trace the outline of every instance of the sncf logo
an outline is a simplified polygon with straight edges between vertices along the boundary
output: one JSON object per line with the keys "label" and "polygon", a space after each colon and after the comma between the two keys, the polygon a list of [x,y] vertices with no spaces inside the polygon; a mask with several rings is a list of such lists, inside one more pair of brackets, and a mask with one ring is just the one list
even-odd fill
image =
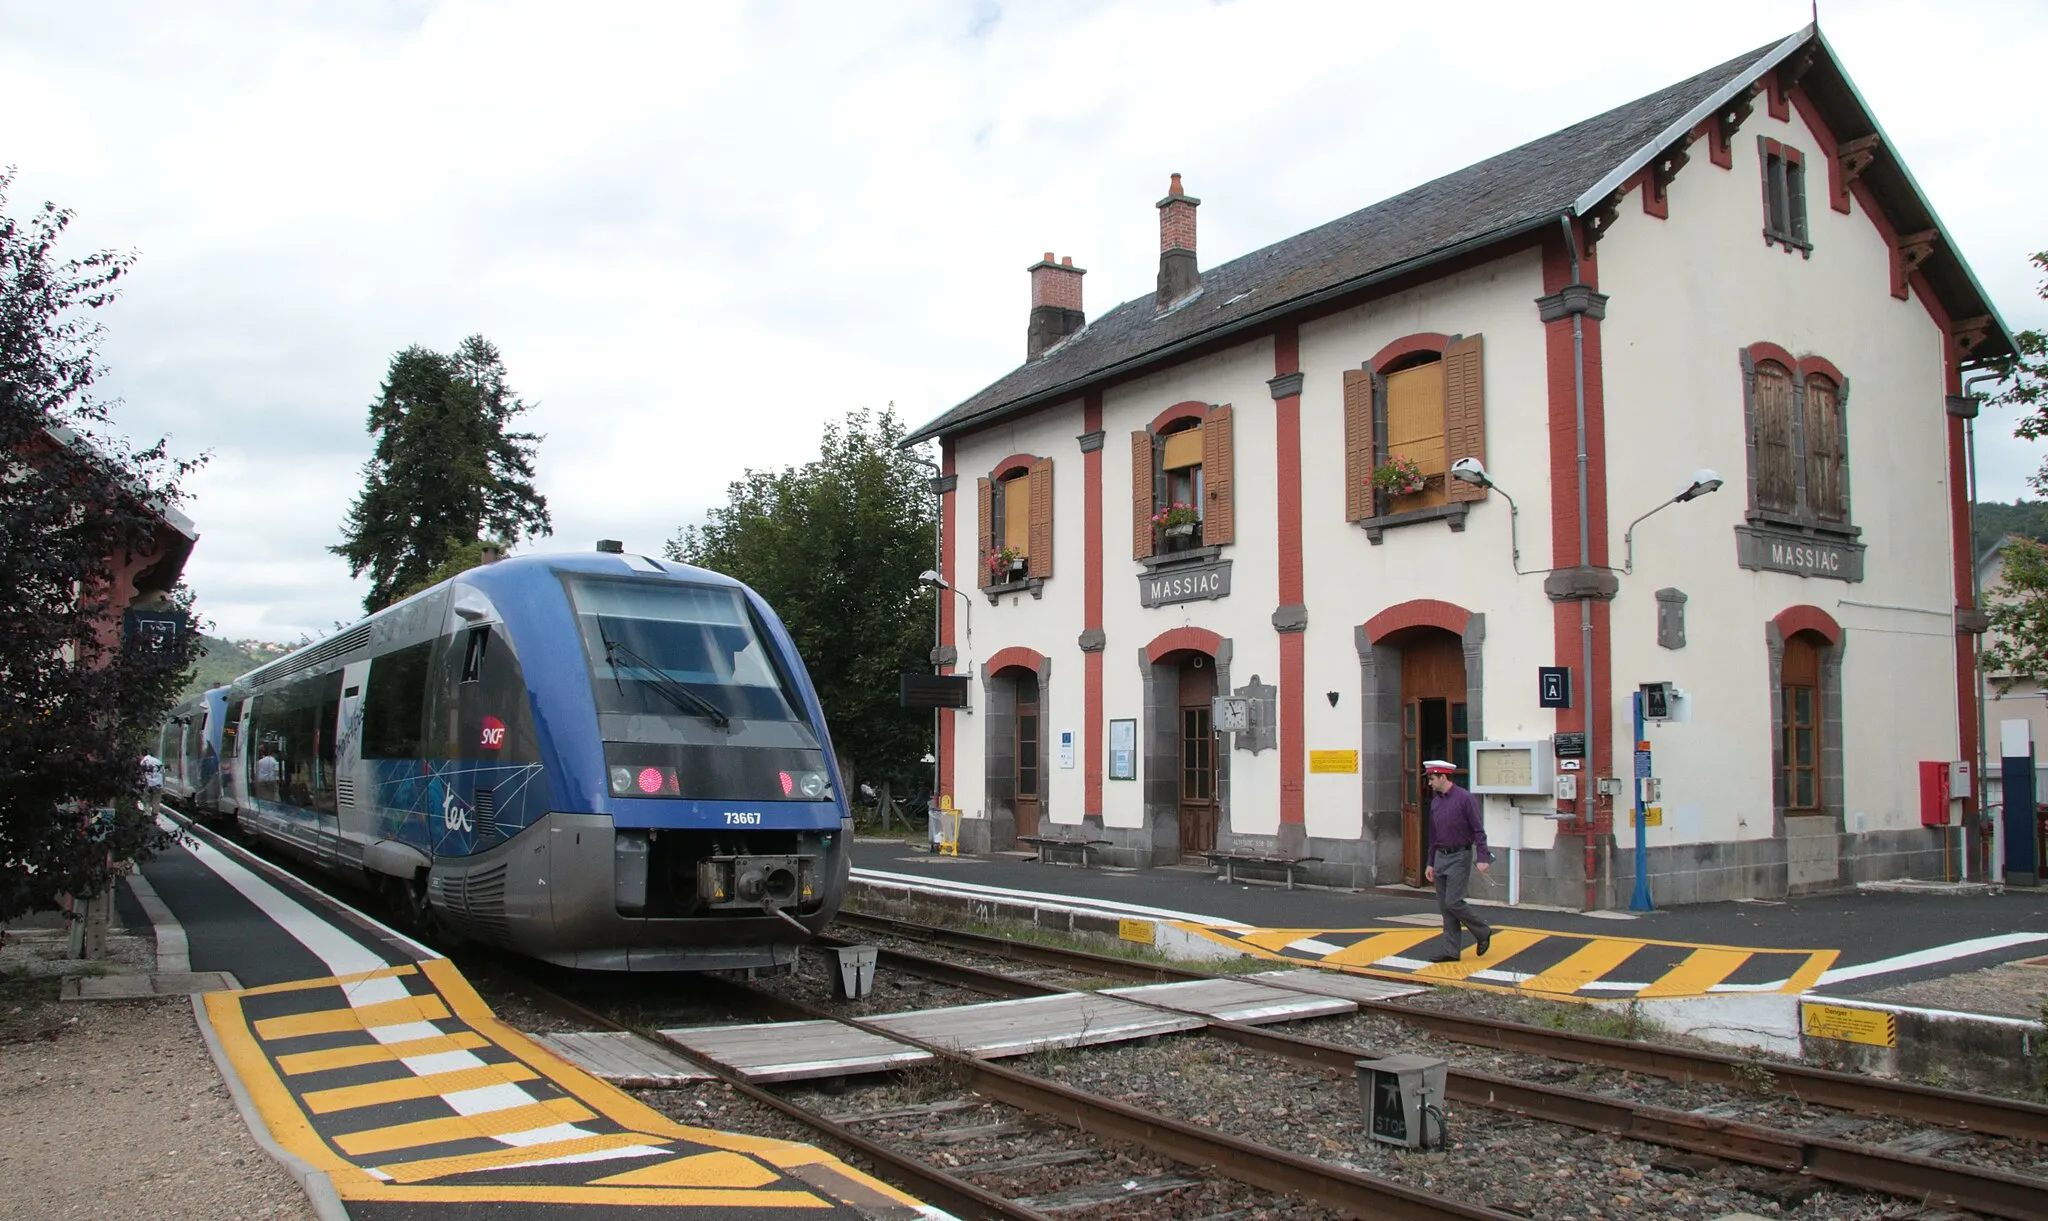
{"label": "sncf logo", "polygon": [[482,721],[480,746],[485,749],[496,750],[502,747],[506,732],[506,727],[498,718],[486,715]]}

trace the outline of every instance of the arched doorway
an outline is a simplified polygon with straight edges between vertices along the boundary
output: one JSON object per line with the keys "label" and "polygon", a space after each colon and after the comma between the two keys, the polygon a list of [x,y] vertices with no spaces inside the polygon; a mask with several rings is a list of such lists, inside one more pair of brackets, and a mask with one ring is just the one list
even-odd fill
{"label": "arched doorway", "polygon": [[1000,649],[983,668],[985,776],[990,850],[1005,851],[1020,847],[1019,837],[1037,835],[1048,816],[1046,711],[1049,707],[1050,663],[1043,655],[1023,647]]}
{"label": "arched doorway", "polygon": [[1218,736],[1213,725],[1213,703],[1217,690],[1214,660],[1200,653],[1187,652],[1177,658],[1176,730],[1178,763],[1179,856],[1184,860],[1203,861],[1202,854],[1215,849],[1218,818]]}
{"label": "arched doorway", "polygon": [[1468,762],[1469,725],[1464,643],[1460,637],[1438,627],[1417,627],[1396,634],[1386,641],[1400,653],[1400,767],[1402,874],[1405,885],[1425,886],[1424,869],[1430,850],[1428,799],[1422,766],[1426,760],[1448,759],[1456,768],[1455,780],[1469,785]]}

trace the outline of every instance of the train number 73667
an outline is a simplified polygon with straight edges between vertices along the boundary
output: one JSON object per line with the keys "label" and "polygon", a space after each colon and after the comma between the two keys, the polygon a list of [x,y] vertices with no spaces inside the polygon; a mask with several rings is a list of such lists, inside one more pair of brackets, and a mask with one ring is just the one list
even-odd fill
{"label": "train number 73667", "polygon": [[724,820],[727,825],[757,825],[761,823],[762,815],[758,812],[733,812],[729,811],[724,813]]}

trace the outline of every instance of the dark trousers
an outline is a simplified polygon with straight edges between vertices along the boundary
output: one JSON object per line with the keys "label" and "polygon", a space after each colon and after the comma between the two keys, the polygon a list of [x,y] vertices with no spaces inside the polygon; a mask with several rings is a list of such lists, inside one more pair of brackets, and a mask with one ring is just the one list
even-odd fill
{"label": "dark trousers", "polygon": [[1434,883],[1443,920],[1444,938],[1451,953],[1461,953],[1463,945],[1460,926],[1471,929],[1476,939],[1490,939],[1491,929],[1466,900],[1474,862],[1473,848],[1465,847],[1456,849],[1438,849],[1433,858]]}

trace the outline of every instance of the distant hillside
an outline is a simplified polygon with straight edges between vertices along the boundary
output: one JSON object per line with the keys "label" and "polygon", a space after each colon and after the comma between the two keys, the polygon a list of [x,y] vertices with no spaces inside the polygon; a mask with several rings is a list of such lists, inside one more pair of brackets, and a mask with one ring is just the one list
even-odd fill
{"label": "distant hillside", "polygon": [[294,647],[262,641],[248,640],[236,642],[206,636],[201,634],[201,655],[194,675],[180,694],[180,699],[221,685],[284,654]]}
{"label": "distant hillside", "polygon": [[1981,502],[1976,506],[1976,551],[1980,556],[1991,546],[2008,535],[2014,535],[2048,543],[2048,502],[2033,502],[2021,500],[2015,503]]}

